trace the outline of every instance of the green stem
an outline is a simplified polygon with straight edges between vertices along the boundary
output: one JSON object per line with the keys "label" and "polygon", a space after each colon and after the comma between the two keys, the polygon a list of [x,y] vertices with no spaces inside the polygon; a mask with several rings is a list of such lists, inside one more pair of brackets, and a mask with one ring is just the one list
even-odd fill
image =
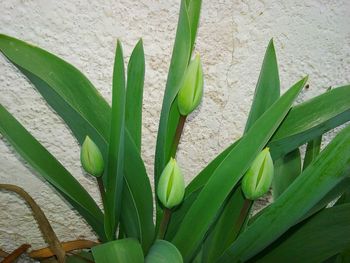
{"label": "green stem", "polygon": [[160,224],[157,237],[159,239],[164,239],[165,234],[167,229],[168,224],[170,220],[171,214],[171,210],[166,208],[165,208],[163,212],[162,222],[161,220]]}
{"label": "green stem", "polygon": [[97,176],[97,181],[101,197],[103,205],[105,205],[105,190],[103,182],[102,176],[98,177]]}
{"label": "green stem", "polygon": [[178,146],[183,130],[186,120],[187,116],[180,115],[180,118],[177,126],[176,131],[173,142],[171,149],[171,157],[175,158]]}

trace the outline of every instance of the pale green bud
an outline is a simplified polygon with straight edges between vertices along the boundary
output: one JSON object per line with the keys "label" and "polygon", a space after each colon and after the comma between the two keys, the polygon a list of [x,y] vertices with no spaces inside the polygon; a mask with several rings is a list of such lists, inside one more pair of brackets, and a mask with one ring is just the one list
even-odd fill
{"label": "pale green bud", "polygon": [[177,163],[175,159],[171,158],[170,160],[164,169],[159,179],[157,193],[159,199],[163,205],[165,207],[169,209],[180,204],[183,199],[185,191],[185,184],[183,176]]}
{"label": "pale green bud", "polygon": [[195,55],[197,56],[191,61],[186,70],[182,83],[181,87],[178,94],[178,108],[181,115],[186,116],[192,112],[199,104],[201,100],[203,93],[203,75],[201,63],[199,55]]}
{"label": "pale green bud", "polygon": [[89,136],[86,136],[81,149],[81,162],[83,167],[86,172],[96,177],[98,177],[102,176],[104,168],[104,161],[101,153],[99,149],[95,143],[91,140]]}
{"label": "pale green bud", "polygon": [[266,194],[268,192],[272,182],[274,173],[274,168],[272,159],[269,150],[269,148],[265,148],[256,158],[244,176],[242,182],[242,190],[246,198],[251,200],[255,200]]}

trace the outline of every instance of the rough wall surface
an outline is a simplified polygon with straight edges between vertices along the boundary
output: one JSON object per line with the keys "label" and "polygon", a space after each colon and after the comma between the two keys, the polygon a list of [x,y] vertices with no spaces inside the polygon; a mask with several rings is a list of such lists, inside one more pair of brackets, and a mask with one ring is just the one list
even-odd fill
{"label": "rough wall surface", "polygon": [[[188,181],[218,153],[241,135],[247,116],[265,49],[270,38],[274,37],[280,68],[281,82],[283,91],[306,74],[310,75],[310,89],[304,91],[299,101],[322,93],[330,86],[342,85],[350,82],[350,1],[343,0],[331,1],[318,0],[306,1],[273,1],[203,0],[202,13],[196,48],[202,57],[205,75],[205,89],[203,102],[200,107],[188,120],[180,146],[178,160]],[[130,55],[133,46],[139,37],[143,37],[146,58],[146,75],[145,79],[142,152],[149,174],[152,175],[156,135],[161,106],[161,102],[174,38],[180,1],[139,0],[135,1],[125,0],[58,1],[50,0],[2,0],[0,4],[0,31],[42,47],[72,63],[87,76],[107,100],[111,102],[111,87],[112,69],[116,39],[121,38],[126,56]],[[78,145],[59,117],[55,115],[29,83],[4,57],[0,55],[0,102],[46,147],[57,157],[92,194],[94,198],[99,199],[95,181],[84,174],[80,167]],[[44,210],[61,240],[84,238],[95,239],[93,233],[77,214],[61,198],[56,195],[51,187],[36,176],[14,151],[5,140],[0,139],[0,182],[16,184],[28,191]],[[17,196],[0,191],[0,248],[10,250],[27,241],[37,249],[45,244],[29,210]]]}

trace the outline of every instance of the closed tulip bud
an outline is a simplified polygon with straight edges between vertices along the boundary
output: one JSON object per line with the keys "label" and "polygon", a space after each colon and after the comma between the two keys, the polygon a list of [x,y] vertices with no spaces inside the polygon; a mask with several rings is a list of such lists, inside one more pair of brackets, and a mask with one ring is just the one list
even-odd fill
{"label": "closed tulip bud", "polygon": [[86,136],[81,149],[81,162],[83,167],[86,172],[96,177],[98,177],[102,176],[104,168],[104,161],[101,153],[99,149],[95,143],[91,140],[89,136]]}
{"label": "closed tulip bud", "polygon": [[242,182],[242,190],[246,198],[251,200],[255,200],[266,194],[268,192],[272,182],[274,173],[274,168],[272,159],[269,150],[269,148],[265,148],[256,158],[253,162],[251,166],[244,176]]}
{"label": "closed tulip bud", "polygon": [[175,159],[171,158],[171,159],[166,166],[163,171],[159,179],[157,194],[159,199],[163,205],[165,207],[169,209],[180,204],[183,199],[185,191],[185,184],[183,176],[177,163]]}
{"label": "closed tulip bud", "polygon": [[199,104],[201,100],[203,92],[203,75],[202,68],[199,55],[195,55],[197,56],[191,61],[186,70],[181,87],[178,94],[178,108],[181,115],[186,116],[192,112]]}

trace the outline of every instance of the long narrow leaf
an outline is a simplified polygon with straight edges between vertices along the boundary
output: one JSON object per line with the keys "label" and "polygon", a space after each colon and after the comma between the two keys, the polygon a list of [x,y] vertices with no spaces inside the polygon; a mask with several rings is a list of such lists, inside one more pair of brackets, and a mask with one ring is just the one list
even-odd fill
{"label": "long narrow leaf", "polygon": [[[293,147],[298,146],[302,144],[309,139],[313,138],[314,134],[321,134],[349,120],[350,120],[350,101],[347,99],[350,95],[350,86],[343,86],[345,87],[336,88],[309,101],[303,103],[292,108],[292,109],[285,119],[292,118],[294,119],[299,118],[299,125],[297,130],[294,130],[295,135],[291,136],[290,132],[293,127],[293,123],[289,121],[283,122],[278,130],[282,138],[277,141],[273,141],[275,134],[272,138],[272,147],[276,146],[278,150],[274,156],[276,160],[282,155],[293,149]],[[184,203],[193,202],[197,197],[199,193],[198,189],[202,189],[216,168],[220,163],[235,146],[237,142],[227,148],[211,162],[208,166],[204,168],[198,176],[190,183],[186,189],[186,196],[190,196],[195,192],[193,198],[184,199]],[[174,216],[171,221],[169,228],[172,229],[172,225],[178,225],[182,221],[184,216],[187,212],[191,204],[187,204],[182,206],[174,212]],[[329,102],[337,104],[337,107],[325,107]],[[318,110],[322,108],[322,112]]]}
{"label": "long narrow leaf", "polygon": [[125,156],[124,160],[125,180],[123,188],[122,209],[121,215],[120,215],[122,227],[127,237],[132,237],[139,240],[143,248],[144,252],[147,252],[154,238],[153,207],[153,200],[152,191],[145,167],[136,149],[136,147],[131,140],[125,140]]}
{"label": "long narrow leaf", "polygon": [[[178,92],[181,81],[190,57],[191,37],[190,27],[186,3],[185,0],[181,0],[181,4],[180,11],[175,42],[166,85],[158,130],[156,150],[155,165],[155,184],[156,188],[159,176],[166,164],[170,149],[169,144],[170,146],[172,142],[173,137],[168,135],[175,131],[169,130],[169,125],[173,122],[177,123],[179,115],[179,113],[170,120],[169,117],[172,104]],[[167,153],[166,147],[169,149]]]}
{"label": "long narrow leaf", "polygon": [[316,158],[320,151],[321,144],[322,140],[322,135],[321,135],[311,140],[307,145],[306,152],[305,154],[303,166],[303,170],[305,170],[310,163]]}
{"label": "long narrow leaf", "polygon": [[281,125],[272,138],[269,144],[271,148],[271,154],[275,157],[285,155],[299,146],[324,133],[350,120],[350,100],[348,99],[350,96],[350,86],[345,86],[336,88],[296,106],[292,108]]}
{"label": "long narrow leaf", "polygon": [[215,262],[215,261],[237,237],[241,228],[242,227],[237,225],[237,221],[240,216],[240,213],[245,204],[246,200],[242,191],[241,187],[237,187],[228,199],[219,218],[215,223],[214,228],[210,233],[207,238],[204,244],[203,249],[203,262],[206,263]]}
{"label": "long narrow leaf", "polygon": [[85,219],[102,239],[104,239],[103,220],[103,214],[95,202],[87,192],[71,174],[23,127],[1,104],[0,107],[0,132],[11,144],[22,157],[44,178],[56,188],[65,196],[69,197],[70,203],[78,210],[84,211]]}
{"label": "long narrow leaf", "polygon": [[178,231],[173,240],[173,242],[178,248],[182,254],[186,263],[190,259],[200,243],[203,239],[207,230],[222,204],[232,189],[241,178],[253,160],[266,144],[281,122],[289,110],[293,102],[303,87],[307,79],[307,77],[298,82],[268,109],[262,117],[253,125],[251,130],[244,136],[238,144],[227,156],[224,160],[217,168],[186,215]]}
{"label": "long narrow leaf", "polygon": [[[297,221],[296,220],[297,223],[302,221],[313,215],[321,210],[325,208],[332,202],[338,198],[340,196],[345,193],[348,188],[349,190],[350,184],[350,178],[346,178],[340,182],[327,193],[322,199],[318,201],[316,205],[315,205]],[[249,224],[251,224],[257,220],[266,210],[268,208],[264,208],[266,209],[261,210],[250,219]]]}
{"label": "long narrow leaf", "polygon": [[288,262],[293,254],[293,261],[300,263],[315,263],[322,262],[328,258],[341,252],[350,246],[350,203],[326,209],[316,215],[304,224],[294,233],[281,242],[268,253],[256,262],[262,263],[279,262]]}
{"label": "long narrow leaf", "polygon": [[[350,96],[350,86],[345,86],[336,88],[326,93],[293,107],[287,115],[285,119],[277,130],[278,136],[274,134],[269,143],[275,161],[276,160],[308,141],[350,120],[350,100],[346,99]],[[186,190],[189,194],[193,190],[203,187],[210,177],[213,172],[204,172],[205,170],[212,171],[227,155],[235,146],[236,142],[223,151],[207,166],[211,167],[205,167],[201,173],[190,183]],[[297,127],[294,127],[293,121],[288,120],[291,118],[298,121]],[[335,104],[337,107],[327,107],[328,103]]]}
{"label": "long narrow leaf", "polygon": [[[244,196],[240,187],[239,186],[226,202],[217,222],[214,227],[210,232],[204,243],[203,251],[205,262],[212,262],[225,251],[225,250],[236,238],[242,226],[249,216],[249,211],[252,206],[251,202],[247,207]],[[267,48],[260,73],[259,79],[256,87],[253,101],[248,120],[245,129],[245,134],[255,122],[280,96],[280,85],[277,61],[272,38]],[[245,218],[242,219],[241,211],[245,210]]]}
{"label": "long narrow leaf", "polygon": [[194,45],[196,37],[199,21],[200,16],[200,12],[201,8],[202,0],[186,0],[187,7],[189,20],[191,35],[191,44],[190,51],[192,52]]}
{"label": "long narrow leaf", "polygon": [[171,240],[176,233],[178,228],[182,222],[184,217],[192,205],[192,204],[197,198],[200,192],[207,181],[213,173],[217,167],[224,159],[229,152],[238,144],[239,140],[238,140],[219,155],[200,172],[192,181],[186,188],[185,195],[184,199],[182,203],[177,209],[172,212],[172,215],[169,223],[168,228],[166,235],[166,240]]}
{"label": "long narrow leaf", "polygon": [[280,84],[278,68],[277,60],[274,46],[272,38],[268,45],[264,58],[262,66],[256,88],[251,109],[249,115],[245,128],[246,133],[255,122],[280,96]]}
{"label": "long narrow leaf", "polygon": [[23,189],[15,185],[5,184],[0,184],[0,190],[2,189],[16,193],[23,198],[31,209],[33,216],[37,222],[39,228],[45,240],[53,252],[53,255],[56,255],[59,263],[64,262],[65,256],[65,251],[62,246],[58,238],[46,216],[40,207],[30,195]]}
{"label": "long narrow leaf", "polygon": [[[155,157],[154,177],[155,191],[157,191],[158,180],[162,171],[170,157],[171,147],[180,115],[174,101],[179,89],[182,78],[189,62],[191,51],[191,33],[188,15],[186,0],[181,0],[180,12],[174,46],[164,95],[158,130]],[[158,203],[158,199],[156,199],[156,225],[158,227],[162,212]]]}
{"label": "long narrow leaf", "polygon": [[[43,50],[11,37],[0,36],[0,49],[10,60],[16,66],[26,75],[47,102],[62,118],[67,124],[80,144],[88,134],[100,148],[106,161],[109,138],[109,134],[110,124],[111,108],[102,98],[91,84],[87,85],[88,81],[80,72],[68,63],[53,55]],[[134,222],[136,227],[142,230],[142,234],[143,238],[136,236],[142,241],[149,240],[153,233],[151,230],[153,226],[152,218],[153,214],[149,199],[152,194],[149,179],[144,169],[140,169],[138,173],[132,173],[128,170],[134,167],[144,167],[144,164],[133,141],[127,129],[125,130],[125,146],[130,153],[127,162],[134,165],[125,164],[125,183],[130,186],[122,193],[129,196],[122,199],[129,199],[133,200],[132,205],[127,205],[129,212],[133,214],[138,214],[138,210],[147,211],[147,213],[142,213],[143,216],[139,217],[128,218],[126,213],[123,214],[124,220],[130,227]],[[99,113],[98,117],[102,125],[98,125],[98,122],[90,122],[88,117],[91,110]],[[90,218],[87,222],[95,220],[84,209],[74,206],[84,218]],[[96,104],[94,109],[90,109],[90,105],[89,100],[83,98],[87,92],[95,102],[102,101]],[[146,198],[138,198],[129,189],[139,189],[139,181],[145,186],[139,190],[138,195]],[[49,73],[55,69],[55,81],[51,80]],[[79,95],[77,98],[67,87],[73,88]],[[72,79],[67,71],[73,71],[75,75]],[[68,196],[63,193],[62,194],[69,202],[73,202]],[[104,234],[103,228],[99,235],[103,239]],[[35,67],[33,61],[37,62],[38,67]],[[22,60],[25,55],[28,59]],[[134,237],[132,233],[126,233]],[[44,68],[39,65],[46,65]],[[86,91],[90,89],[94,91]],[[30,69],[30,71],[24,69]]]}
{"label": "long narrow leaf", "polygon": [[113,75],[112,106],[111,126],[107,165],[106,180],[106,200],[105,223],[105,229],[108,240],[114,240],[117,226],[119,222],[119,218],[121,210],[121,199],[123,186],[124,154],[124,136],[125,114],[125,79],[123,53],[121,44],[118,40],[116,51]]}
{"label": "long narrow leaf", "polygon": [[143,91],[145,68],[145,61],[144,57],[143,44],[141,39],[135,47],[133,51],[128,64],[127,81],[126,99],[125,118],[125,125],[130,133],[137,148],[140,153],[141,147],[141,142],[142,120],[142,109]]}
{"label": "long narrow leaf", "polygon": [[[175,134],[176,128],[179,122],[180,116],[177,106],[176,97],[184,74],[191,57],[192,50],[194,45],[200,14],[201,0],[181,0],[180,12],[174,46],[165,90],[161,114],[158,131],[155,158],[155,175],[154,179],[156,191],[157,191],[158,180],[161,173],[167,162],[171,156],[173,142]],[[156,199],[156,222],[158,227],[162,212]]]}
{"label": "long narrow leaf", "polygon": [[32,73],[45,82],[67,102],[79,112],[92,126],[96,127],[103,137],[109,136],[109,126],[108,126],[110,115],[105,113],[109,107],[107,103],[96,90],[88,79],[79,72],[76,68],[57,57],[44,50],[14,38],[0,34],[0,50],[6,57],[17,65]]}
{"label": "long narrow leaf", "polygon": [[172,240],[177,232],[182,223],[183,219],[191,207],[193,203],[197,198],[199,193],[200,193],[201,189],[198,190],[193,192],[189,195],[185,197],[181,205],[178,207],[173,211],[172,212],[169,224],[168,223],[165,239],[168,240]]}
{"label": "long narrow leaf", "polygon": [[[297,222],[300,222],[315,214],[316,213],[325,208],[331,203],[335,201],[338,197],[344,194],[349,188],[350,190],[350,177],[346,178],[340,182],[331,190],[314,206]],[[336,205],[338,204],[340,203],[336,203]]]}
{"label": "long narrow leaf", "polygon": [[[327,194],[331,190],[340,182],[349,175],[350,155],[350,126],[340,132],[317,158],[272,205],[270,205],[258,219],[246,229],[230,247],[221,258],[219,262],[233,262],[246,261],[273,242],[294,224]],[[289,213],[280,213],[282,209]]]}
{"label": "long narrow leaf", "polygon": [[299,149],[297,149],[278,159],[274,163],[274,175],[272,187],[273,191],[273,198],[276,200],[289,186],[296,178],[296,177],[300,175],[301,171],[301,157]]}

